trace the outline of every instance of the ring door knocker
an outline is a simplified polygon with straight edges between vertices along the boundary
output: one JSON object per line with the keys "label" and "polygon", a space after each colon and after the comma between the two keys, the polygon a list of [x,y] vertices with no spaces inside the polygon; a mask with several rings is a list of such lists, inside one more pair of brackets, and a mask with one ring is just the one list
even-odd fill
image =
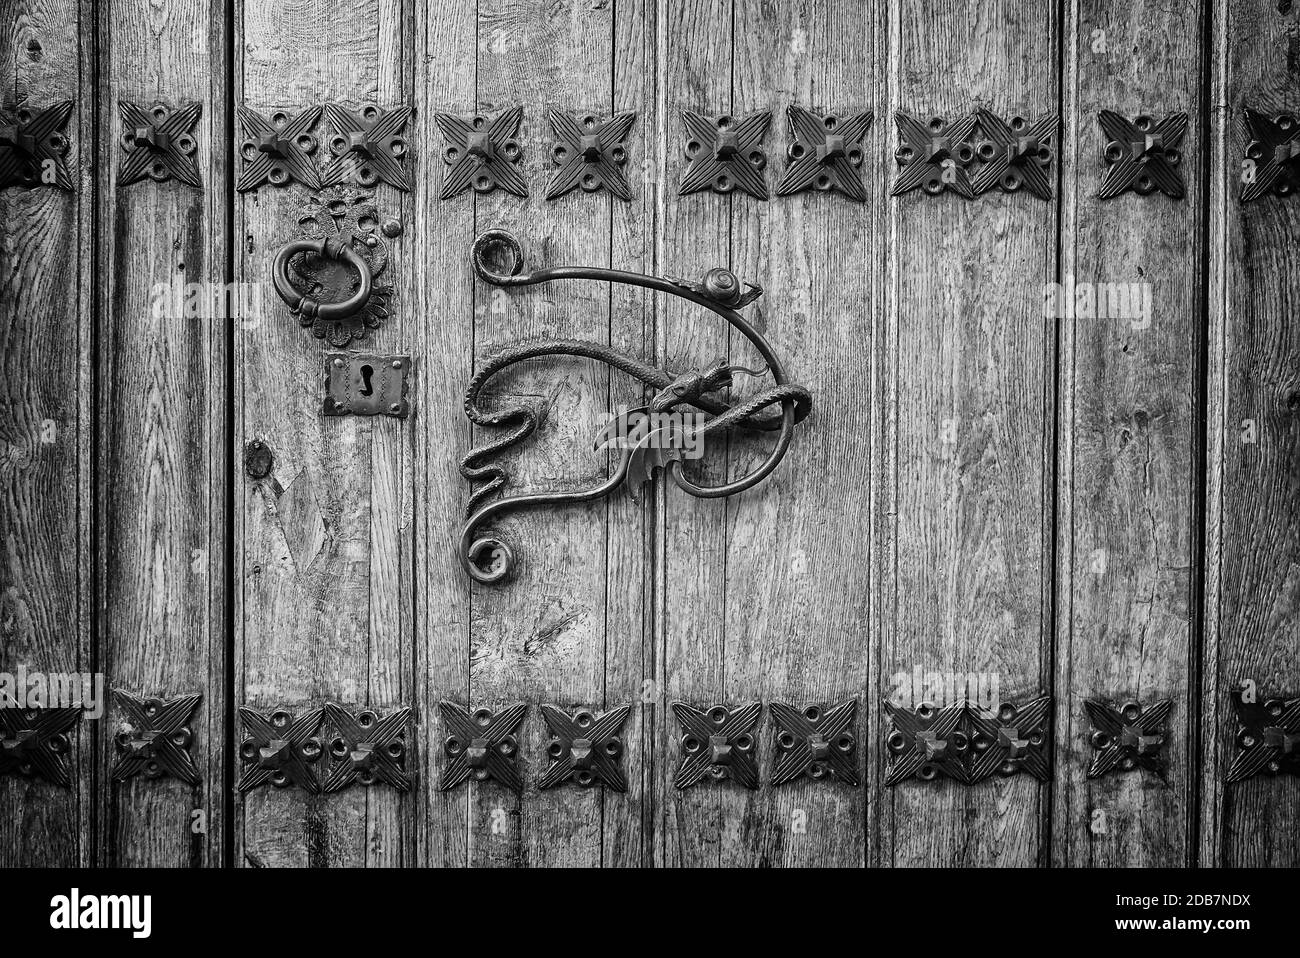
{"label": "ring door knocker", "polygon": [[376,282],[387,267],[389,256],[387,240],[400,235],[401,227],[397,220],[387,220],[380,226],[378,213],[369,195],[336,187],[313,197],[298,221],[303,237],[281,246],[273,261],[272,274],[275,290],[303,326],[336,347],[343,347],[355,339],[364,339],[368,329],[377,328],[388,313],[388,300],[392,289]]}
{"label": "ring door knocker", "polygon": [[[602,498],[626,482],[634,495],[659,466],[687,494],[701,498],[719,498],[739,493],[759,483],[777,467],[789,448],[795,427],[811,410],[811,395],[805,387],[792,383],[767,340],[738,311],[762,294],[756,285],[743,290],[736,276],[726,269],[710,269],[699,283],[596,267],[562,266],[523,272],[524,258],[519,242],[509,233],[495,229],[478,236],[471,251],[475,273],[486,282],[500,287],[521,287],[561,280],[588,279],[642,287],[682,297],[719,315],[752,344],[766,364],[766,370],[750,370],[719,359],[702,368],[674,375],[600,343],[565,339],[546,339],[513,344],[493,356],[471,381],[465,397],[465,413],[476,426],[513,428],[506,435],[471,449],[461,462],[461,473],[468,481],[484,483],[469,498],[459,545],[460,561],[469,575],[481,584],[500,581],[510,573],[515,559],[509,547],[496,536],[476,537],[476,531],[509,511],[530,507],[576,503]],[[571,356],[598,360],[633,377],[657,391],[648,405],[625,413],[607,425],[601,436],[618,427],[620,437],[635,437],[621,443],[621,459],[608,478],[592,488],[574,491],[536,492],[501,497],[486,503],[510,478],[503,466],[484,461],[531,435],[538,425],[538,411],[523,405],[493,411],[480,407],[480,393],[490,379],[512,365],[545,356]],[[732,427],[778,433],[775,444],[763,462],[744,476],[718,485],[699,485],[681,473],[682,448],[691,442]],[[775,384],[732,405],[709,395],[731,387],[736,374],[760,377],[770,373]],[[712,417],[697,425],[694,419],[668,417],[666,426],[654,414],[669,414],[689,406]],[[491,253],[503,256],[508,266],[501,272],[488,263]],[[758,416],[766,407],[780,404],[780,415]]]}

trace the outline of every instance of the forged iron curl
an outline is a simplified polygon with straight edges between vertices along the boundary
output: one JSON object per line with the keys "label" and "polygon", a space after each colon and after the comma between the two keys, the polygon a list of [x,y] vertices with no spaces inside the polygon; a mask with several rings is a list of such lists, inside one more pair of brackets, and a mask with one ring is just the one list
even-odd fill
{"label": "forged iron curl", "polygon": [[[492,286],[521,287],[561,280],[587,279],[645,287],[684,298],[717,313],[752,344],[766,364],[766,370],[750,370],[719,359],[701,368],[674,375],[600,343],[568,339],[547,339],[513,344],[491,357],[470,383],[464,400],[465,415],[477,426],[511,429],[504,435],[471,449],[461,460],[461,474],[472,483],[483,483],[470,495],[459,544],[461,564],[473,579],[486,584],[503,580],[513,568],[514,558],[509,546],[496,536],[475,538],[476,530],[508,511],[544,505],[576,503],[602,498],[630,479],[635,458],[648,456],[652,435],[624,447],[618,463],[606,480],[581,490],[527,493],[491,499],[510,479],[504,467],[488,460],[529,436],[538,426],[538,412],[525,404],[491,411],[480,406],[480,394],[491,378],[517,363],[548,356],[570,356],[598,360],[657,390],[645,411],[664,414],[678,407],[692,407],[712,417],[691,431],[700,436],[733,427],[778,433],[772,449],[762,463],[742,477],[717,485],[701,485],[682,475],[680,458],[669,455],[655,461],[682,490],[698,498],[719,498],[739,493],[761,482],[777,467],[789,448],[795,425],[806,417],[812,405],[809,390],[791,382],[767,340],[737,311],[763,292],[753,285],[745,291],[730,270],[712,269],[697,283],[605,268],[565,266],[525,272],[520,243],[506,231],[494,230],[479,235],[472,247],[472,262],[477,275]],[[774,384],[732,406],[709,395],[732,386],[734,374],[759,376],[771,374]],[[508,258],[504,271],[492,268],[488,257],[494,251]],[[780,405],[780,415],[760,415],[765,408]]]}

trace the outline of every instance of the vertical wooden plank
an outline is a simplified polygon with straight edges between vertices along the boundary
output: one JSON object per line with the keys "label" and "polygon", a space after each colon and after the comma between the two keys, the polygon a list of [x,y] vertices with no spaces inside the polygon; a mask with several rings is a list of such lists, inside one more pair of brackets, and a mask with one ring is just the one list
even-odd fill
{"label": "vertical wooden plank", "polygon": [[1247,107],[1268,115],[1300,112],[1294,69],[1300,46],[1293,19],[1265,0],[1216,5],[1212,74],[1216,121],[1213,131],[1211,185],[1209,327],[1207,561],[1206,628],[1204,682],[1201,865],[1295,867],[1300,863],[1300,791],[1295,778],[1260,776],[1231,785],[1224,782],[1238,749],[1231,689],[1251,682],[1260,700],[1300,693],[1300,582],[1294,546],[1300,536],[1300,372],[1300,331],[1296,328],[1299,214],[1295,198],[1268,195],[1244,204],[1240,199],[1246,142],[1241,116]]}
{"label": "vertical wooden plank", "polygon": [[445,144],[433,119],[437,111],[465,117],[476,103],[477,5],[473,0],[440,0],[431,4],[415,4],[417,120],[416,153],[424,167],[417,190],[412,257],[416,264],[408,300],[414,309],[416,354],[415,482],[416,684],[420,691],[419,744],[421,775],[418,786],[422,809],[418,861],[421,866],[465,866],[468,860],[468,790],[439,791],[438,782],[445,759],[443,744],[446,734],[437,705],[442,700],[464,701],[469,691],[470,643],[470,580],[461,568],[456,551],[467,493],[459,468],[460,457],[470,446],[470,428],[463,409],[463,391],[472,376],[474,288],[468,253],[474,234],[474,193],[440,201]]}
{"label": "vertical wooden plank", "polygon": [[[214,865],[222,861],[223,738],[225,646],[224,578],[228,321],[219,292],[226,288],[227,239],[225,6],[177,0],[153,6],[105,6],[100,27],[99,147],[101,310],[97,513],[97,555],[103,578],[99,657],[111,685],[136,694],[173,698],[198,691],[204,695],[190,724],[194,737],[190,750],[202,781],[197,785],[140,776],[116,785],[108,776],[115,757],[111,733],[129,716],[115,706],[101,740],[97,802],[105,811],[98,838],[103,862],[110,865]],[[159,100],[176,109],[195,102],[202,109],[193,130],[201,189],[178,181],[120,183],[123,164],[121,100],[147,111]],[[194,830],[196,810],[206,817],[206,835]]]}
{"label": "vertical wooden plank", "polygon": [[[649,866],[653,853],[653,734],[658,705],[647,681],[653,682],[653,614],[654,496],[646,494],[637,499],[621,491],[608,501],[607,576],[603,705],[607,709],[627,704],[633,706],[621,736],[623,743],[622,765],[628,780],[628,793],[605,792],[602,798],[602,864],[607,867]],[[656,274],[656,210],[663,177],[657,132],[661,119],[655,91],[658,6],[645,0],[625,0],[612,4],[613,36],[612,112],[636,111],[625,172],[632,194],[631,201],[612,201],[610,265],[616,268]],[[610,287],[610,343],[622,352],[652,360],[655,349],[655,296],[644,289],[615,285]],[[615,372],[602,370],[608,377],[609,411],[644,404],[643,384]]]}
{"label": "vertical wooden plank", "polygon": [[[864,164],[870,199],[862,204],[835,192],[813,192],[733,205],[733,262],[740,278],[762,284],[765,294],[747,313],[760,325],[793,379],[813,391],[814,415],[798,432],[786,461],[764,484],[727,502],[725,684],[728,700],[832,705],[858,698],[858,719],[851,731],[862,746],[874,708],[865,700],[869,656],[868,515],[857,508],[870,500],[868,445],[872,432],[862,417],[869,393],[867,356],[873,355],[875,233],[871,229],[886,189],[873,162]],[[874,48],[877,19],[852,0],[812,6],[738,4],[735,26],[735,95],[739,110],[772,109],[767,179],[774,190],[789,162],[785,151],[791,140],[787,112],[791,104],[841,120],[877,107],[874,87],[881,78],[861,68],[863,55]],[[788,865],[851,866],[864,863],[865,788],[805,778],[772,789],[772,754],[778,729],[769,709],[760,741],[761,791],[728,793],[728,818],[746,823],[722,849],[723,861],[731,866]],[[733,476],[752,470],[771,447],[771,435],[756,440],[738,433],[729,444]],[[749,347],[733,338],[731,359],[745,366],[762,364]],[[863,150],[874,157],[881,132],[869,126]]]}
{"label": "vertical wooden plank", "polygon": [[[13,675],[21,666],[33,673],[85,671],[93,668],[90,645],[90,372],[93,272],[93,16],[91,6],[71,0],[35,0],[5,5],[12,18],[0,51],[0,73],[5,89],[0,106],[11,118],[22,107],[36,114],[65,100],[74,103],[64,132],[71,145],[65,162],[75,193],[46,186],[30,189],[11,186],[0,193],[0,275],[0,340],[3,344],[0,414],[0,669]],[[91,725],[84,721],[71,736],[73,787],[67,790],[33,779],[10,775],[0,779],[0,866],[81,866],[90,862]]]}
{"label": "vertical wooden plank", "polygon": [[[257,289],[259,312],[236,346],[243,408],[237,428],[238,449],[258,438],[275,452],[274,476],[257,484],[241,478],[242,526],[236,576],[243,593],[236,696],[238,703],[269,712],[281,707],[296,715],[329,702],[387,711],[413,703],[410,508],[413,477],[410,437],[414,419],[321,415],[325,343],[301,327],[273,291],[269,271],[278,247],[297,236],[299,215],[311,193],[296,184],[242,194],[235,207],[241,246],[237,277]],[[243,2],[240,103],[266,115],[281,107],[291,114],[331,101],[358,112],[368,103],[387,110],[405,102],[411,92],[403,56],[408,38],[399,4],[374,0],[300,5],[289,18],[275,2]],[[414,860],[414,798],[390,794],[384,784],[368,791],[360,785],[327,797],[265,786],[243,796],[238,856],[244,864],[379,865]],[[407,229],[393,241],[385,281],[410,294],[412,197],[382,182],[369,190],[382,220],[396,216]],[[415,344],[416,303],[398,296],[380,327],[350,349],[407,355]],[[328,160],[329,120],[323,118],[316,131],[321,166]],[[405,159],[412,182],[420,182],[415,157]]]}
{"label": "vertical wooden plank", "polygon": [[[1078,315],[1056,316],[1061,332],[1058,550],[1057,755],[1053,858],[1055,864],[1098,867],[1189,865],[1195,768],[1187,752],[1196,721],[1196,690],[1188,675],[1196,650],[1193,614],[1198,579],[1194,519],[1201,476],[1198,418],[1204,207],[1200,186],[1204,175],[1205,133],[1201,123],[1201,2],[1186,0],[1177,10],[1123,9],[1092,1],[1070,5],[1067,28],[1060,299]],[[1106,167],[1100,160],[1109,139],[1096,118],[1101,109],[1128,117],[1186,112],[1191,122],[1182,145],[1186,199],[1129,193],[1104,201],[1096,194]],[[1094,753],[1084,699],[1151,706],[1166,698],[1174,702],[1163,756],[1168,762],[1167,784],[1143,769],[1086,779]],[[1172,14],[1185,28],[1175,32],[1163,28]]]}
{"label": "vertical wooden plank", "polygon": [[[716,500],[695,499],[661,482],[656,496],[662,527],[656,542],[655,617],[657,715],[655,761],[656,809],[655,864],[667,867],[719,865],[724,834],[741,826],[731,812],[744,800],[733,794],[735,783],[701,784],[679,792],[672,783],[680,758],[681,729],[670,706],[676,700],[703,707],[724,699],[724,632],[726,508]],[[748,113],[751,105],[732,101],[732,4],[695,0],[668,0],[659,21],[658,69],[661,175],[657,271],[664,275],[698,278],[711,266],[730,266],[730,226],[733,205],[757,202],[748,196],[722,196],[707,191],[680,197],[677,191],[684,169],[683,149],[687,138],[681,116],[684,109],[707,115]],[[657,307],[656,335],[662,364],[670,370],[688,370],[728,352],[727,324],[676,297],[661,297]],[[698,481],[716,482],[726,476],[726,450],[709,452],[692,472]]]}
{"label": "vertical wooden plank", "polygon": [[[1052,405],[1054,336],[1041,317],[1041,289],[1054,274],[1056,205],[1027,194],[988,193],[972,203],[950,192],[933,197],[918,189],[889,203],[886,325],[882,347],[890,360],[882,395],[893,459],[893,495],[881,504],[890,527],[882,536],[892,547],[877,556],[876,602],[894,610],[890,634],[882,636],[881,675],[901,677],[897,691],[909,706],[926,697],[902,677],[920,673],[982,673],[1006,700],[1029,700],[1048,688],[1050,634]],[[891,21],[889,144],[898,144],[892,111],[956,120],[982,104],[1000,115],[1040,116],[1056,111],[1056,9],[1012,0],[963,6],[925,0],[894,9]],[[1046,788],[1022,773],[966,788],[946,780],[904,783],[882,793],[878,821],[881,865],[1030,865],[1042,860]]]}
{"label": "vertical wooden plank", "polygon": [[[531,706],[517,735],[526,791],[521,799],[495,783],[475,787],[470,823],[472,864],[597,865],[602,851],[600,790],[536,790],[536,779],[545,769],[546,727],[536,704],[549,703],[569,709],[599,705],[603,695],[607,600],[607,538],[640,541],[635,529],[611,529],[606,502],[532,511],[504,519],[500,528],[516,553],[516,573],[505,582],[473,588],[471,607],[471,706],[497,709],[523,701]],[[479,6],[478,100],[482,112],[524,107],[519,138],[530,195],[525,201],[499,190],[480,198],[476,210],[476,229],[505,228],[520,240],[531,268],[561,264],[609,264],[612,198],[579,190],[549,203],[545,198],[554,137],[546,115],[549,108],[608,116],[613,92],[613,6],[576,2],[534,3],[521,0],[483,0]],[[589,488],[606,477],[606,458],[589,450],[608,400],[609,373],[593,362],[562,358],[508,370],[494,381],[495,403],[525,402],[540,411],[544,420],[534,437],[498,461],[508,462],[512,477],[505,494],[541,487]],[[610,335],[610,292],[603,284],[584,283],[512,292],[476,285],[474,354],[476,365],[515,340],[559,335],[604,342]],[[474,443],[485,441],[484,430],[473,431]]]}

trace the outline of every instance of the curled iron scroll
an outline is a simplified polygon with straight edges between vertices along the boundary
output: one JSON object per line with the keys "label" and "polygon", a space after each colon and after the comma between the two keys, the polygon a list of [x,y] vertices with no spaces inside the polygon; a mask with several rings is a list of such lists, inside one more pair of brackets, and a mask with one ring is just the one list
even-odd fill
{"label": "curled iron scroll", "polygon": [[[477,531],[507,512],[530,507],[577,503],[605,497],[627,482],[634,490],[659,467],[687,494],[701,498],[719,498],[739,493],[763,481],[780,463],[792,442],[795,425],[808,416],[812,398],[805,387],[792,383],[768,341],[737,311],[762,294],[759,287],[744,289],[730,270],[710,269],[699,283],[597,267],[562,266],[523,272],[524,258],[519,242],[506,231],[494,230],[479,235],[472,248],[472,264],[481,280],[499,287],[521,287],[561,280],[593,280],[637,286],[675,295],[705,307],[723,318],[755,347],[767,369],[754,371],[719,360],[679,375],[662,370],[601,343],[567,339],[546,339],[513,344],[491,357],[470,383],[465,398],[465,414],[476,426],[511,428],[507,434],[473,448],[461,461],[461,474],[471,482],[483,483],[469,497],[458,552],[465,571],[478,582],[491,583],[504,579],[513,569],[514,557],[508,545],[495,535],[477,537]],[[538,426],[538,412],[522,404],[492,411],[480,406],[480,393],[491,378],[516,363],[547,356],[571,356],[598,360],[629,375],[658,391],[647,406],[624,416],[665,413],[687,406],[711,416],[700,425],[687,427],[699,436],[733,427],[777,433],[771,452],[757,467],[741,477],[716,485],[700,485],[682,474],[680,456],[656,442],[656,431],[623,446],[620,459],[607,479],[589,488],[571,491],[534,492],[491,498],[509,479],[504,467],[486,461],[529,436]],[[774,383],[732,405],[710,395],[732,386],[734,375],[771,376]],[[759,415],[773,405],[780,405],[780,414]]]}

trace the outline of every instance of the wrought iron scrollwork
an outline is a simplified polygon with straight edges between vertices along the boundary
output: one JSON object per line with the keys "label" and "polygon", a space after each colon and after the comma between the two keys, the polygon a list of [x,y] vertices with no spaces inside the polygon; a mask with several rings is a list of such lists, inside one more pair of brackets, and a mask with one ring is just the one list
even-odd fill
{"label": "wrought iron scrollwork", "polygon": [[[515,344],[494,355],[471,381],[464,402],[467,417],[477,426],[511,429],[505,435],[472,449],[460,462],[463,477],[482,484],[469,498],[458,554],[467,573],[481,583],[498,582],[511,572],[515,559],[509,547],[497,536],[477,537],[477,530],[510,511],[536,506],[569,504],[599,499],[628,483],[634,495],[659,467],[687,494],[701,498],[725,497],[749,489],[764,479],[779,465],[789,448],[796,426],[812,408],[809,390],[792,382],[766,338],[736,311],[762,293],[757,286],[744,291],[736,277],[727,270],[713,269],[698,283],[603,268],[567,266],[523,272],[523,255],[518,241],[507,232],[496,230],[481,234],[472,248],[474,270],[485,282],[504,287],[519,287],[572,279],[590,279],[639,286],[676,295],[716,312],[752,344],[768,367],[761,372],[730,364],[725,359],[679,374],[669,373],[600,343],[565,339],[546,339]],[[711,416],[700,425],[647,428],[636,440],[623,443],[621,458],[607,480],[583,490],[525,493],[489,500],[509,479],[504,467],[486,460],[529,436],[538,427],[538,410],[522,405],[494,410],[481,406],[480,393],[494,376],[517,363],[546,356],[571,356],[598,360],[637,379],[658,391],[647,407],[626,412],[609,426],[629,429],[622,436],[631,434],[630,421],[690,406]],[[681,444],[732,427],[777,432],[777,439],[765,460],[748,474],[719,485],[699,485],[681,472]],[[771,374],[774,384],[731,405],[709,396],[732,385],[738,373],[756,377]],[[509,259],[505,270],[494,268],[487,259],[493,251]],[[780,404],[780,415],[758,416],[765,408]]]}

